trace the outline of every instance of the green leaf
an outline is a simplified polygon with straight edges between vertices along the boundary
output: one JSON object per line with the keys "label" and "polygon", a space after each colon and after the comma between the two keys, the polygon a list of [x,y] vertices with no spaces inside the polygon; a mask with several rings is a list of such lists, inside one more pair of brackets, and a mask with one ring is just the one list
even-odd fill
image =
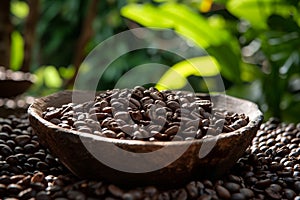
{"label": "green leaf", "polygon": [[233,44],[230,44],[226,43],[218,46],[212,46],[207,49],[207,51],[209,54],[214,56],[216,60],[218,60],[219,63],[221,67],[221,72],[222,74],[226,79],[231,81],[237,84],[241,83],[241,75],[240,62],[241,64],[240,56],[239,52],[234,51],[233,47],[229,46]]}
{"label": "green leaf", "polygon": [[267,28],[267,19],[271,14],[275,13],[287,16],[291,13],[292,6],[287,4],[284,0],[229,0],[227,3],[226,7],[231,13],[239,18],[244,19],[250,22],[253,27],[260,28],[264,29]]}
{"label": "green leaf", "polygon": [[242,62],[240,66],[241,66],[241,77],[242,81],[249,82],[255,81],[256,80],[262,78],[262,71],[257,67],[259,66],[247,63]]}
{"label": "green leaf", "polygon": [[126,17],[139,23],[145,26],[151,27],[164,28],[172,28],[173,24],[173,20],[165,17],[162,17],[163,13],[161,10],[155,7],[150,4],[143,4],[145,5],[137,4],[129,4],[121,9],[121,14]]}
{"label": "green leaf", "polygon": [[186,60],[180,62],[171,67],[161,78],[158,82],[156,87],[160,90],[169,89],[179,89],[185,86],[187,82],[186,78],[192,75],[205,77],[206,76],[213,76],[218,75],[220,71],[220,67],[217,61],[213,57],[207,56],[202,56],[204,57],[199,57],[193,58]]}
{"label": "green leaf", "polygon": [[172,28],[180,34],[193,41],[199,46],[206,49],[210,54],[216,58],[222,67],[222,74],[229,80],[239,83],[240,81],[240,71],[239,67],[240,63],[240,57],[238,41],[230,35],[226,29],[211,25],[207,19],[190,9],[185,5],[172,3],[166,3],[157,7],[149,4],[143,5],[137,4],[133,4],[123,7],[122,12],[123,16],[131,19],[145,26],[163,28]]}
{"label": "green leaf", "polygon": [[45,85],[50,88],[59,88],[61,87],[63,82],[57,70],[54,66],[47,66],[46,68],[45,66],[44,73],[44,77]]}
{"label": "green leaf", "polygon": [[11,2],[11,11],[13,15],[17,16],[17,17],[22,19],[26,18],[29,13],[29,8],[28,4],[24,1],[21,1],[15,0]]}
{"label": "green leaf", "polygon": [[75,72],[75,69],[73,65],[72,66],[66,67],[60,67],[59,70],[59,74],[60,74],[62,78],[67,79],[69,79],[74,76]]}
{"label": "green leaf", "polygon": [[19,70],[21,67],[23,61],[24,55],[24,41],[20,33],[16,31],[13,31],[11,35],[11,56],[10,61],[11,65],[11,69],[15,70]]}
{"label": "green leaf", "polygon": [[157,7],[150,4],[131,4],[123,7],[121,11],[122,15],[141,24],[141,25],[149,27],[164,28],[173,28],[177,32],[189,39],[190,39],[203,48],[206,48],[211,45],[218,45],[224,42],[228,42],[231,38],[229,33],[224,29],[219,29],[215,27],[212,27],[204,17],[196,13],[185,5],[173,3],[166,3],[162,5]]}

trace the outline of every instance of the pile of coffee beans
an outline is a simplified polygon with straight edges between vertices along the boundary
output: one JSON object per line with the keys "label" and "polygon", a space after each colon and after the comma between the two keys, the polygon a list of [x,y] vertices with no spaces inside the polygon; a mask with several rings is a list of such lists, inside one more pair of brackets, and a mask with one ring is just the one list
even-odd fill
{"label": "pile of coffee beans", "polygon": [[262,125],[251,145],[230,171],[218,180],[194,180],[180,188],[168,189],[160,189],[154,186],[140,187],[129,189],[109,183],[98,180],[86,180],[78,179],[67,170],[47,149],[40,145],[37,137],[32,131],[26,115],[21,117],[11,116],[4,119],[0,117],[0,199],[29,199],[44,200],[57,199],[61,200],[70,199],[83,200],[104,199],[109,200],[118,199],[131,200],[154,199],[160,200],[171,199],[177,199],[181,200],[190,199],[208,200],[209,199],[231,199],[235,200],[256,199],[277,199],[300,200],[300,124],[291,124],[281,123],[275,119],[271,119]]}
{"label": "pile of coffee beans", "polygon": [[215,135],[236,130],[248,124],[249,118],[243,114],[240,114],[212,109],[212,102],[208,99],[203,99],[187,92],[173,91],[159,91],[153,87],[146,89],[140,86],[138,86],[133,89],[125,89],[121,90],[117,89],[104,92],[97,96],[93,102],[87,102],[83,104],[77,104],[70,103],[58,108],[50,107],[43,113],[43,118],[61,127],[111,138],[151,141],[180,141],[185,140],[200,139],[207,135]]}

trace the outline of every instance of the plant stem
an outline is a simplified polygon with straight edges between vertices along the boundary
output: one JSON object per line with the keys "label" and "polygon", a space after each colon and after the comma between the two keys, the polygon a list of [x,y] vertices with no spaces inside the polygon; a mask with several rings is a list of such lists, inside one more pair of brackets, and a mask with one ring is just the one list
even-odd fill
{"label": "plant stem", "polygon": [[10,18],[10,0],[3,0],[1,1],[0,12],[0,65],[2,65],[6,68],[10,68],[10,64],[11,38],[12,26]]}
{"label": "plant stem", "polygon": [[81,33],[77,43],[77,45],[74,58],[73,60],[73,64],[75,68],[75,73],[73,77],[65,82],[64,87],[66,88],[73,85],[75,81],[76,76],[79,70],[80,66],[84,59],[85,55],[85,54],[84,50],[86,45],[94,34],[93,27],[92,29],[92,24],[97,15],[98,6],[99,0],[91,0],[91,1],[88,7],[86,17],[83,24]]}
{"label": "plant stem", "polygon": [[35,42],[35,30],[39,15],[39,0],[30,0],[28,1],[29,7],[30,9],[29,14],[26,20],[25,28],[24,33],[24,44],[25,42],[24,49],[24,59],[22,64],[21,71],[29,72],[30,70],[32,54],[32,50]]}

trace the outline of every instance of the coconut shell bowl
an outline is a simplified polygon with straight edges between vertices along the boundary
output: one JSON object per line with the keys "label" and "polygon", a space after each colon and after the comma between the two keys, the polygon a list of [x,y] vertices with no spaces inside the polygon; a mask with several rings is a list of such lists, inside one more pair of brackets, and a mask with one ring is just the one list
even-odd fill
{"label": "coconut shell bowl", "polygon": [[22,94],[27,91],[34,82],[34,75],[33,75],[29,73],[19,71],[15,72],[12,71],[1,66],[0,67],[0,98],[12,98]]}
{"label": "coconut shell bowl", "polygon": [[174,187],[184,184],[188,181],[200,178],[218,178],[232,167],[243,154],[251,142],[263,120],[263,114],[254,103],[222,94],[217,95],[195,94],[199,97],[209,99],[213,102],[212,107],[218,109],[224,109],[224,104],[226,111],[242,114],[243,112],[248,118],[248,124],[234,131],[207,136],[200,139],[177,141],[150,141],[134,140],[110,138],[99,135],[73,130],[56,125],[43,117],[43,113],[50,107],[60,107],[65,104],[72,102],[72,96],[77,95],[85,95],[85,92],[75,91],[63,91],[52,95],[36,99],[32,105],[28,108],[29,119],[33,129],[38,136],[40,143],[48,148],[72,173],[81,178],[97,179],[111,182],[115,184],[130,186],[153,185],[164,187]]}

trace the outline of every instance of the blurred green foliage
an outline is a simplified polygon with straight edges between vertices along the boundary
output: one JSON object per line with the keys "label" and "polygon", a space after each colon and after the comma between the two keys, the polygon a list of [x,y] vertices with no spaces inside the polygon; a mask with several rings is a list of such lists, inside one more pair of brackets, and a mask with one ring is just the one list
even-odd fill
{"label": "blurred green foliage", "polygon": [[[180,87],[186,83],[183,77],[188,79],[196,91],[205,92],[205,84],[202,80],[203,76],[212,78],[220,70],[228,94],[257,102],[265,113],[266,117],[275,116],[287,121],[299,121],[298,113],[300,109],[300,37],[300,4],[298,0],[179,0],[149,0],[145,1],[133,0],[122,1],[112,0],[104,0],[99,3],[97,16],[93,23],[94,35],[85,48],[86,55],[98,44],[113,35],[137,26],[137,24],[148,27],[168,28],[187,38],[208,52],[209,56],[200,58],[195,57],[186,62],[167,52],[146,50],[130,52],[114,61],[101,80],[100,89],[111,89],[122,75],[135,66],[147,63],[161,63],[172,67],[176,72],[180,72],[183,76],[176,78],[176,84],[172,80],[177,76],[168,71],[161,79],[161,83],[168,84],[173,88]],[[31,70],[37,77],[37,82],[28,94],[35,95],[45,95],[61,89],[65,80],[75,75],[75,70],[72,64],[75,48],[90,1],[82,0],[75,1],[71,0],[41,0],[40,17],[36,29],[37,35]],[[15,71],[20,67],[24,54],[23,50],[22,29],[24,25],[24,20],[28,14],[28,7],[25,0],[12,0],[11,10],[13,23],[16,28],[12,35],[12,67]],[[207,66],[207,70],[200,73],[191,67],[191,63],[197,66]],[[121,49],[123,44],[119,44]]]}
{"label": "blurred green foliage", "polygon": [[[300,20],[299,12],[300,8],[300,3],[294,0],[290,1],[278,0],[230,0],[214,1],[214,4],[206,5],[213,2],[208,0],[196,1],[157,0],[152,3],[133,3],[126,6],[122,9],[122,14],[126,17],[142,25],[150,27],[171,28],[180,34],[194,41],[201,47],[206,49],[210,56],[214,57],[220,67],[222,76],[231,83],[226,85],[227,93],[236,96],[249,99],[258,103],[265,112],[267,117],[273,116],[282,118],[289,121],[297,121],[300,108],[299,81],[300,64],[299,61],[300,52],[299,48]],[[205,8],[217,5],[217,9],[207,13],[201,13],[201,8]]]}

